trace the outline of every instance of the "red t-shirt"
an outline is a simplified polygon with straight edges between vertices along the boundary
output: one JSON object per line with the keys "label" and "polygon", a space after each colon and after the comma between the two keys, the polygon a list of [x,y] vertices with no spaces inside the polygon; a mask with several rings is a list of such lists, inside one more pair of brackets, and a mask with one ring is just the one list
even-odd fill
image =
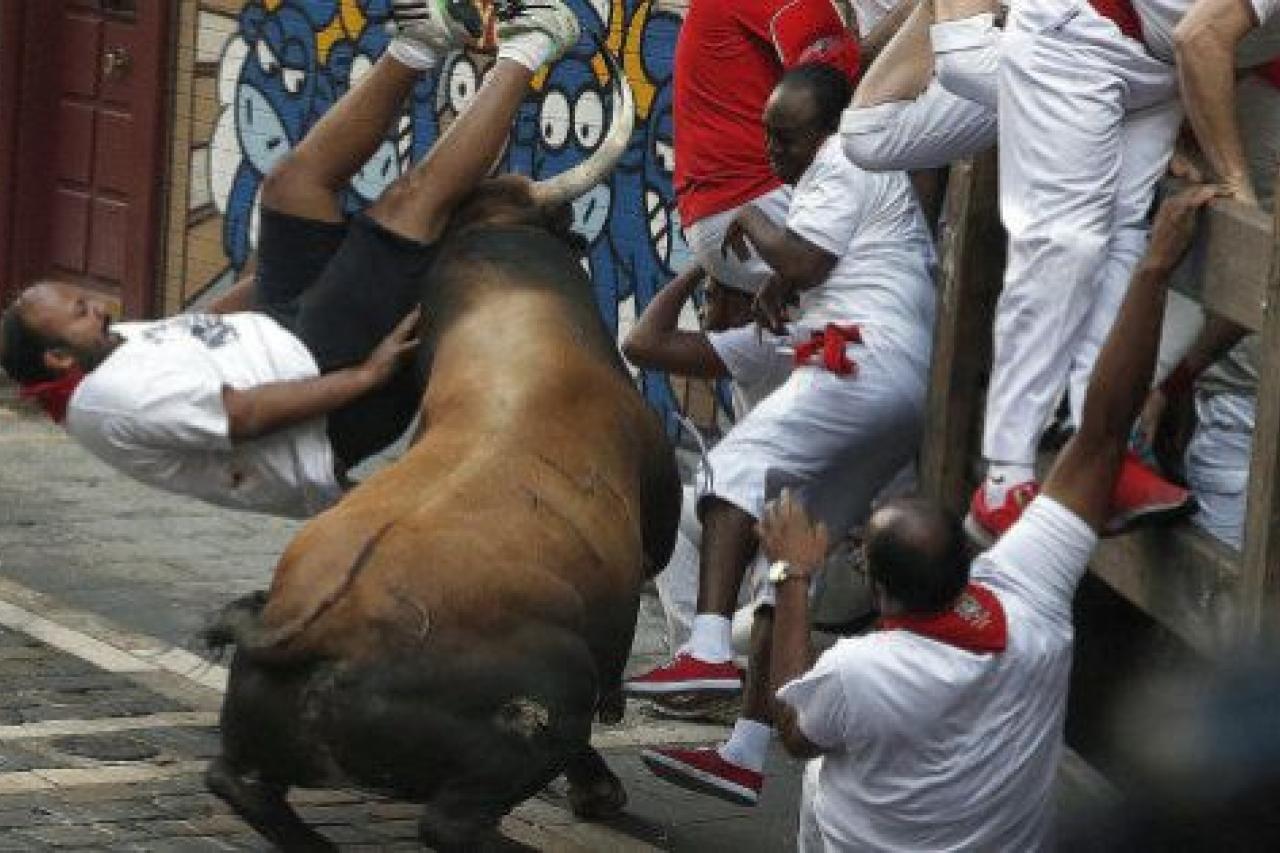
{"label": "red t-shirt", "polygon": [[[838,65],[854,79],[857,72],[857,42],[847,32],[831,0],[692,0],[677,40],[674,75],[675,187],[681,220],[686,227],[704,217],[732,209],[777,187],[780,183],[768,165],[762,116],[766,101],[787,66],[816,59]],[[806,48],[826,38],[817,56]]]}

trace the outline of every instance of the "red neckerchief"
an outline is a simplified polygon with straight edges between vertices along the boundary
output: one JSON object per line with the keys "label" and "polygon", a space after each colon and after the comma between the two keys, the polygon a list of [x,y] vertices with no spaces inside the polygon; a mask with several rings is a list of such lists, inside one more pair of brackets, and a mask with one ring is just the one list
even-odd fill
{"label": "red neckerchief", "polygon": [[85,375],[79,368],[72,368],[56,379],[35,383],[21,383],[20,388],[20,398],[33,400],[38,403],[55,423],[61,424],[65,421],[69,400]]}
{"label": "red neckerchief", "polygon": [[1091,6],[1101,15],[1111,20],[1124,35],[1137,41],[1145,43],[1144,35],[1141,20],[1131,0],[1089,0]]}
{"label": "red neckerchief", "polygon": [[970,582],[949,611],[928,616],[912,614],[882,617],[879,623],[880,630],[904,630],[975,653],[982,654],[1003,652],[1007,644],[1007,625],[1004,610],[997,597],[989,589]]}
{"label": "red neckerchief", "polygon": [[793,359],[795,366],[807,365],[815,355],[821,354],[821,366],[838,375],[856,374],[857,364],[847,357],[845,350],[847,343],[862,343],[860,328],[856,325],[844,326],[828,323],[824,330],[812,332],[809,340],[802,342],[795,347]]}

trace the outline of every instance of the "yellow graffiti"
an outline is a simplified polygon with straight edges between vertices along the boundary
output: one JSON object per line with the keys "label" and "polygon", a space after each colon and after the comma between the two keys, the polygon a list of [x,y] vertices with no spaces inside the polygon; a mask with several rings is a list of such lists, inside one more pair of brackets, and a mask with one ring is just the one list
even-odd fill
{"label": "yellow graffiti", "polygon": [[658,89],[645,73],[642,59],[641,44],[650,11],[651,3],[647,0],[638,7],[629,25],[625,44],[618,46],[622,53],[624,71],[632,84],[638,118],[643,120],[648,118],[652,104]]}
{"label": "yellow graffiti", "polygon": [[[368,21],[358,4],[358,0],[341,0],[339,10],[330,23],[316,34],[317,54],[320,63],[328,62],[328,56],[334,45],[343,40],[356,41]],[[282,0],[272,0],[278,4]]]}

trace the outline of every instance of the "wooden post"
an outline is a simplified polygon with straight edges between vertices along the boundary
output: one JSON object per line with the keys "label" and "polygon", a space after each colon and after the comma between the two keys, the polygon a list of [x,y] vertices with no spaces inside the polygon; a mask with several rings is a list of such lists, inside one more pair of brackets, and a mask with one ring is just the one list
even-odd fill
{"label": "wooden post", "polygon": [[927,426],[921,454],[921,483],[924,493],[957,511],[964,509],[972,482],[970,461],[979,456],[985,383],[990,367],[994,310],[1003,280],[1006,241],[998,214],[996,153],[993,149],[972,160],[960,161],[951,166],[945,210],[946,229],[942,240],[938,306],[925,422]]}
{"label": "wooden post", "polygon": [[1241,586],[1240,640],[1247,641],[1257,638],[1264,629],[1276,625],[1277,592],[1280,587],[1280,503],[1277,499],[1277,490],[1280,486],[1280,206],[1278,206],[1273,226],[1269,279],[1264,300],[1258,363],[1259,382],[1257,392],[1254,437],[1249,482]]}

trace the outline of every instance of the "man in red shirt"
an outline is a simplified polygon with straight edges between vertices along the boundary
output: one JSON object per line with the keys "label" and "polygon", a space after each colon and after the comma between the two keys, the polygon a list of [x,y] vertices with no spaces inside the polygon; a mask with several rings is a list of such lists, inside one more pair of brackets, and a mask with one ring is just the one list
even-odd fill
{"label": "man in red shirt", "polygon": [[761,116],[766,102],[785,69],[802,62],[821,61],[837,66],[855,80],[858,69],[858,42],[847,30],[832,0],[692,0],[677,40],[674,77],[675,183],[680,220],[699,264],[719,282],[754,294],[772,271],[754,252],[746,260],[720,252],[725,230],[743,205],[754,204],[775,221],[784,221],[790,195],[770,168]]}

